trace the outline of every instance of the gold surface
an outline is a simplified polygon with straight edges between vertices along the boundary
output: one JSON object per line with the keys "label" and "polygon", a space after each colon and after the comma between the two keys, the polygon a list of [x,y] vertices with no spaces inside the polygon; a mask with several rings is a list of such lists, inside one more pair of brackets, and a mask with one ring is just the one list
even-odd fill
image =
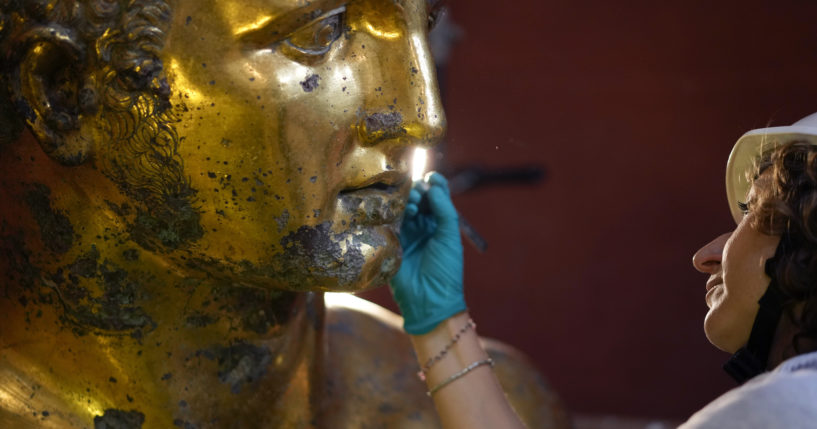
{"label": "gold surface", "polygon": [[[294,0],[82,1],[30,1],[3,3],[0,19],[3,87],[0,91],[0,271],[0,427],[230,428],[271,427],[436,427],[438,423],[422,386],[414,377],[415,366],[405,334],[385,316],[346,307],[324,307],[323,291],[356,291],[383,284],[398,268],[400,255],[396,232],[407,196],[410,147],[436,144],[446,129],[427,40],[430,9],[424,0],[298,1]],[[564,424],[556,400],[523,359],[510,352],[501,372],[517,405],[533,427]]]}

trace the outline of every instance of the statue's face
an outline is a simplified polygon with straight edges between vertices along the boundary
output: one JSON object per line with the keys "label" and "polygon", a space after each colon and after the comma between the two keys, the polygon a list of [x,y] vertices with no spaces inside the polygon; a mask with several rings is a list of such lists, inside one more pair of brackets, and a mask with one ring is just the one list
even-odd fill
{"label": "statue's face", "polygon": [[408,163],[412,146],[434,144],[446,130],[426,38],[428,23],[426,0],[355,0],[351,1],[251,0],[186,0],[173,3],[173,20],[160,56],[172,91],[171,101],[178,120],[174,125],[179,138],[179,155],[195,193],[192,204],[199,212],[203,235],[192,243],[186,264],[244,283],[293,289],[357,290],[384,283],[399,267],[400,251],[396,233],[409,187]]}

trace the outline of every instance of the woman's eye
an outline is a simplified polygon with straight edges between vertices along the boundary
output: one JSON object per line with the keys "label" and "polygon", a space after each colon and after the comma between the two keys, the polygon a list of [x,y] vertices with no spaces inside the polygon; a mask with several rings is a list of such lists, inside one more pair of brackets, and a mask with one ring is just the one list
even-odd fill
{"label": "woman's eye", "polygon": [[747,215],[749,211],[749,208],[747,203],[742,202],[738,202],[737,205],[740,211],[745,215]]}
{"label": "woman's eye", "polygon": [[331,11],[330,11],[321,18],[314,22],[306,26],[299,29],[290,35],[283,43],[302,53],[310,55],[323,55],[329,51],[333,42],[339,38],[343,33],[343,19],[345,15],[345,6]]}

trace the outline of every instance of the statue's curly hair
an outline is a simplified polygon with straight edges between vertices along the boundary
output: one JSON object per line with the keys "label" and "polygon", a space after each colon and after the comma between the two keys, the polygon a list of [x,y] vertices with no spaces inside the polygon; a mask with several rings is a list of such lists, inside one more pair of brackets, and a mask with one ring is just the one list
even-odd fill
{"label": "statue's curly hair", "polygon": [[198,213],[193,207],[192,199],[195,192],[183,170],[183,162],[178,153],[179,138],[173,125],[177,120],[170,102],[170,87],[165,79],[159,53],[163,47],[172,12],[166,0],[0,0],[0,151],[4,144],[15,140],[22,129],[22,116],[11,102],[8,78],[20,36],[36,26],[49,25],[67,29],[86,52],[82,65],[71,65],[96,81],[93,88],[76,88],[76,104],[83,104],[85,99],[96,100],[108,140],[97,147],[95,158],[100,168],[126,195],[141,203],[131,229],[131,238],[148,248],[175,247],[202,236]]}
{"label": "statue's curly hair", "polygon": [[784,317],[788,317],[797,329],[792,345],[794,352],[798,354],[812,350],[817,342],[817,145],[803,140],[795,140],[784,144],[774,145],[759,158],[750,179],[754,182],[763,176],[764,184],[755,188],[756,200],[748,206],[753,215],[749,225],[759,232],[781,236],[785,243],[779,252],[774,274],[778,285],[785,297]]}
{"label": "statue's curly hair", "polygon": [[[158,96],[157,101],[169,99],[169,88],[162,76],[162,66],[157,56],[163,45],[170,15],[170,6],[162,0],[0,0],[0,69],[3,73],[3,88],[7,91],[9,69],[15,67],[18,38],[35,26],[56,25],[70,30],[86,52],[99,53],[86,58],[86,68],[98,68],[104,70],[99,87],[107,90],[102,96],[104,104],[130,110],[138,101],[137,97],[143,96],[142,92],[150,92]],[[170,103],[159,103],[163,108]]]}

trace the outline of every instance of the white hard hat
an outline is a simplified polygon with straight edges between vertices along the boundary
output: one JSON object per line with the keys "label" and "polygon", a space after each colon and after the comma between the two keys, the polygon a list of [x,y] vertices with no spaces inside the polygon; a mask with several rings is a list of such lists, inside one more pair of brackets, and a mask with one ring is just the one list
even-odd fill
{"label": "white hard hat", "polygon": [[738,202],[744,201],[751,185],[746,174],[751,171],[758,156],[768,149],[795,140],[805,140],[817,146],[817,112],[798,121],[790,126],[772,127],[752,130],[744,134],[736,143],[732,150],[727,163],[726,174],[726,182],[727,198],[732,215],[738,224],[744,215],[738,206]]}

